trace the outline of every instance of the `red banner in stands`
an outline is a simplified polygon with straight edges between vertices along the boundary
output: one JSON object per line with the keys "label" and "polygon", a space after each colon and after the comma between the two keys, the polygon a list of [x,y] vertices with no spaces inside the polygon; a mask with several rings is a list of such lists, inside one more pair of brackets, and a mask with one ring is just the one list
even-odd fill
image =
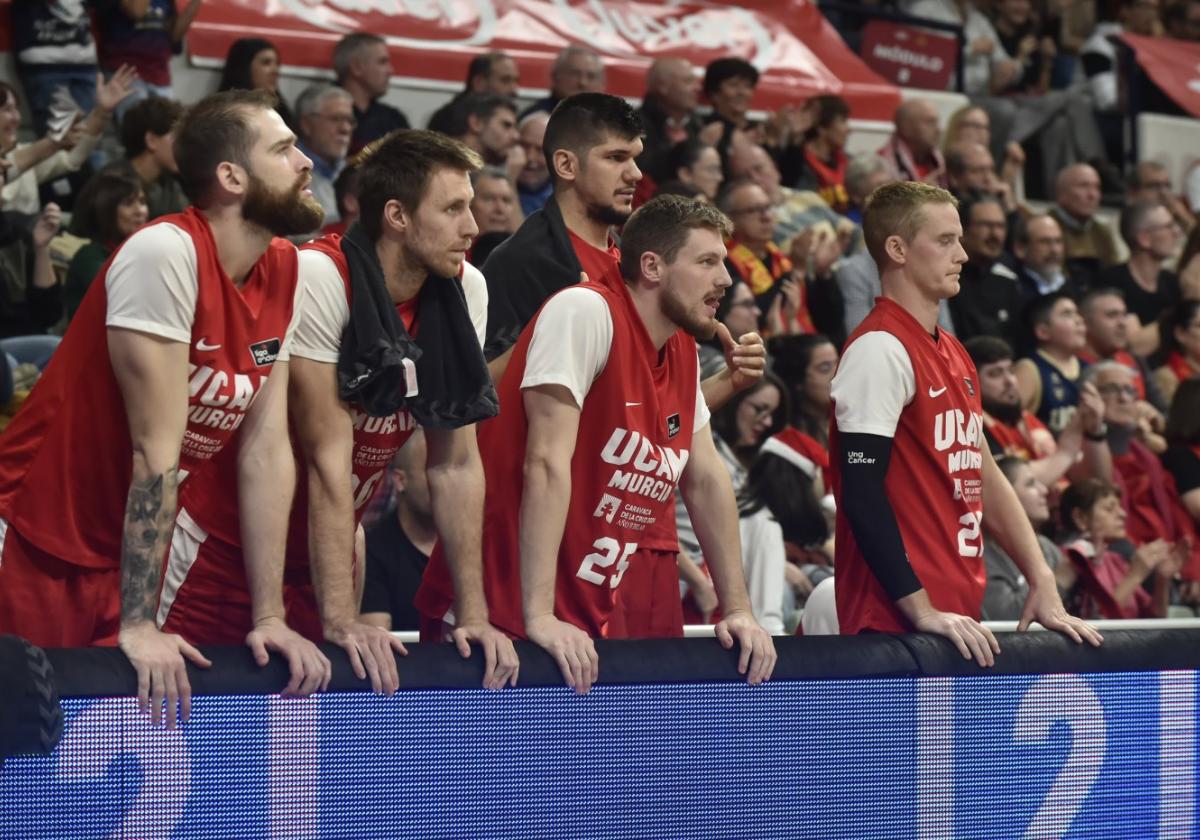
{"label": "red banner in stands", "polygon": [[232,40],[253,35],[269,39],[279,47],[285,65],[330,69],[333,45],[347,32],[376,32],[390,43],[397,76],[461,86],[471,57],[496,48],[508,51],[519,61],[523,88],[547,87],[550,61],[564,47],[575,42],[590,45],[604,55],[609,92],[640,98],[649,61],[660,56],[682,56],[701,66],[718,57],[736,55],[751,61],[763,75],[752,107],[772,109],[822,93],[838,94],[847,99],[856,118],[890,120],[899,102],[899,90],[872,71],[850,50],[814,5],[806,0],[747,0],[736,7],[691,0],[654,2],[623,0],[286,0],[205,0],[187,39],[190,53],[201,58],[223,59]]}
{"label": "red banner in stands", "polygon": [[1172,39],[1138,36],[1123,32],[1119,37],[1135,51],[1137,63],[1143,68],[1157,86],[1181,107],[1193,116],[1200,117],[1200,44]]}
{"label": "red banner in stands", "polygon": [[862,32],[861,55],[868,66],[889,80],[899,85],[934,90],[946,90],[949,86],[957,65],[958,47],[956,38],[932,33],[922,29],[877,19],[868,22]]}

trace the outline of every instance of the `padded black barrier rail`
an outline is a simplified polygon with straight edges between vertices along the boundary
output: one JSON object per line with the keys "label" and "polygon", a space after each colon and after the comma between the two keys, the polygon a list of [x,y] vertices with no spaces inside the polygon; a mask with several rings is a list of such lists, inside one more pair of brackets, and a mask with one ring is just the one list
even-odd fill
{"label": "padded black barrier rail", "polygon": [[[989,670],[965,660],[946,638],[926,635],[864,635],[853,637],[783,637],[774,639],[779,658],[772,680],[843,679],[865,677],[957,676],[996,674],[1086,673],[1200,669],[1200,629],[1167,629],[1159,630],[1109,630],[1100,649],[1077,644],[1054,632],[997,633],[1002,652]],[[716,639],[597,641],[600,684],[646,684],[735,681],[741,679],[736,670],[737,651],[723,649]],[[62,697],[110,697],[136,693],[136,678],[132,667],[118,649],[47,649],[46,656],[54,670],[58,694]],[[258,668],[245,647],[201,648],[214,664],[209,670],[187,666],[194,694],[268,694],[280,691],[288,681],[286,664],[275,656],[267,666]],[[398,658],[401,689],[477,689],[482,682],[483,661],[478,649],[465,661],[452,645],[410,645],[408,655]],[[550,655],[532,643],[516,643],[521,662],[519,686],[532,687],[563,685],[562,675]],[[369,690],[369,682],[355,678],[343,650],[327,643],[321,647],[334,663],[330,691]]]}

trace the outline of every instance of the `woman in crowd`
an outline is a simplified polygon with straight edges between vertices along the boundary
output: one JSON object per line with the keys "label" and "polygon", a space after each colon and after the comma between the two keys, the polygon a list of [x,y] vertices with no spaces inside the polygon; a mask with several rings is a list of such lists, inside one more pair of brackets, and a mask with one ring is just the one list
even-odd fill
{"label": "woman in crowd", "polygon": [[790,415],[790,408],[785,386],[777,376],[768,372],[759,382],[735,396],[713,415],[711,421],[716,447],[731,472],[735,492],[739,491],[763,441],[787,427]]}
{"label": "woman in crowd", "polygon": [[774,372],[785,382],[792,409],[792,425],[828,448],[831,398],[831,382],[837,367],[838,351],[829,338],[819,334],[808,335],[780,336],[772,338],[768,345]]}
{"label": "woman in crowd", "polygon": [[720,157],[716,148],[697,139],[688,139],[675,144],[669,151],[664,162],[663,170],[656,179],[661,184],[676,180],[697,189],[711,202],[715,200],[724,177]]}
{"label": "woman in crowd", "polygon": [[796,189],[816,191],[835,212],[845,214],[850,208],[849,198],[845,185],[845,178],[848,162],[845,147],[850,131],[849,125],[850,109],[845,100],[836,95],[824,95],[811,98],[806,105],[813,121],[812,126],[806,131],[802,154],[799,158],[799,171],[792,177],[788,172],[782,172],[785,183],[791,183]]}
{"label": "woman in crowd", "polygon": [[[987,111],[977,105],[967,105],[955,111],[950,117],[942,136],[942,149],[944,153],[958,144],[964,142],[977,142],[991,150],[991,121]],[[1018,197],[1018,186],[1022,180],[1026,157],[1020,143],[1010,142],[1004,148],[1004,157],[999,173],[1000,180],[1011,189],[1014,197]]]}
{"label": "woman in crowd", "polygon": [[1159,322],[1159,331],[1161,344],[1158,357],[1161,363],[1152,373],[1167,403],[1171,401],[1180,384],[1200,374],[1200,300],[1183,300],[1165,311]]}
{"label": "woman in crowd", "polygon": [[[1016,564],[991,536],[987,535],[984,542],[984,558],[987,575],[982,611],[983,620],[1017,620],[1021,618],[1028,592],[1028,584]],[[1053,541],[1040,532],[1051,520],[1048,498],[1048,488],[1039,479],[1026,460],[1011,455],[999,459],[997,463],[1015,491],[1024,511],[1038,535],[1038,539],[1044,558],[1051,569],[1057,569],[1062,559],[1062,553]]]}
{"label": "woman in crowd", "polygon": [[824,492],[823,471],[828,468],[828,457],[823,448],[809,437],[793,429],[786,429],[764,441],[739,497],[740,532],[745,573],[754,613],[766,630],[774,635],[782,634],[797,602],[802,602],[819,580],[832,574],[829,567],[814,567],[813,574],[788,560],[787,543],[802,549],[821,548],[829,537],[829,526],[821,502]]}
{"label": "woman in crowd", "polygon": [[295,126],[293,116],[278,89],[280,62],[278,50],[270,41],[259,38],[245,38],[234,41],[228,52],[218,91],[238,89],[251,90],[269,90],[278,97],[275,109],[290,128]]}
{"label": "woman in crowd", "polygon": [[[1059,588],[1068,593],[1067,607],[1071,614],[1090,619],[1146,618],[1166,616],[1172,581],[1188,556],[1185,543],[1174,546],[1161,539],[1139,546],[1128,560],[1111,546],[1118,541],[1126,539],[1125,514],[1117,487],[1099,479],[1088,479],[1073,484],[1064,491],[1060,505],[1060,518],[1064,530],[1078,535],[1077,539],[1063,546],[1064,560],[1056,570]],[[1142,585],[1153,576],[1153,596]]]}
{"label": "woman in crowd", "polygon": [[134,178],[114,172],[98,174],[89,181],[77,198],[75,215],[72,221],[72,233],[90,240],[75,253],[68,268],[64,290],[64,303],[68,320],[73,316],[93,280],[105,262],[124,240],[148,221],[148,206],[140,182]]}
{"label": "woman in crowd", "polygon": [[18,135],[21,121],[20,98],[15,88],[0,80],[0,157],[7,166],[6,180],[0,193],[6,211],[21,213],[31,217],[38,216],[41,211],[39,186],[79,170],[87,162],[116,106],[131,94],[137,75],[131,68],[122,67],[107,82],[97,76],[96,91],[96,106],[86,118],[76,124],[59,139],[48,135],[31,143],[18,143]]}

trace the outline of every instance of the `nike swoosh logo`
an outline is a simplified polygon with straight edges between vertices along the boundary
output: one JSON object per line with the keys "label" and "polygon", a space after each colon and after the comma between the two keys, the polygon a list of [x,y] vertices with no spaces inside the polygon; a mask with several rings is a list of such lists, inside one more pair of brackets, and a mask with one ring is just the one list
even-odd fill
{"label": "nike swoosh logo", "polygon": [[935,398],[946,392],[948,386],[944,386],[940,389],[936,390],[931,386],[929,389],[928,394],[930,398]]}
{"label": "nike swoosh logo", "polygon": [[199,352],[209,352],[219,350],[221,346],[220,344],[212,345],[207,343],[203,337],[197,341],[195,347]]}
{"label": "nike swoosh logo", "polygon": [[642,404],[639,402],[626,402],[625,405],[627,407],[632,407],[639,406]]}

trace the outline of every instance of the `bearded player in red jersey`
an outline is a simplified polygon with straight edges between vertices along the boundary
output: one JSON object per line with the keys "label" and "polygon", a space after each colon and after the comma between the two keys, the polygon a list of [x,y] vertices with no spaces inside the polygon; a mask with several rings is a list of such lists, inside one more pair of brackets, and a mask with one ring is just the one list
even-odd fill
{"label": "bearded player in red jersey", "polygon": [[[296,248],[278,237],[318,228],[323,212],[307,190],[312,165],[274,109],[273,95],[231,91],[202,100],[181,119],[174,142],[180,181],[194,208],[161,218],[131,236],[114,254],[92,285],[55,356],[0,444],[0,632],[20,634],[45,647],[118,643],[137,670],[140,701],[158,723],[166,700],[167,726],[174,726],[177,700],[185,720],[191,703],[184,657],[203,667],[210,663],[182,638],[161,632],[154,623],[165,553],[175,520],[178,489],[236,436],[253,468],[242,471],[241,493],[255,500],[255,516],[247,521],[247,542],[258,547],[252,563],[269,567],[284,548],[267,537],[286,528],[290,455],[286,425],[287,353],[299,298]],[[317,647],[297,635],[273,633],[263,643],[306,661],[313,670],[329,669]]]}
{"label": "bearded player in red jersey", "polygon": [[1031,586],[1018,628],[1024,630],[1034,620],[1079,642],[1101,643],[1095,629],[1066,613],[1033,531],[1014,492],[983,442],[983,421],[977,372],[959,341],[936,328],[939,302],[958,293],[961,267],[967,260],[955,198],[943,190],[925,184],[902,182],[878,188],[867,203],[864,221],[865,244],[881,270],[882,295],[869,315],[848,340],[832,385],[834,412],[830,443],[834,492],[837,503],[835,596],[841,633],[922,631],[948,637],[965,658],[990,667],[1000,649],[992,633],[979,622],[985,579],[982,539],[985,506],[988,530],[1016,562]]}
{"label": "bearded player in red jersey", "polygon": [[[236,469],[227,455],[185,489],[160,606],[162,625],[196,643],[235,643],[255,626],[284,621],[311,639],[327,639],[344,647],[359,678],[369,676],[375,691],[393,692],[399,683],[394,652],[406,651],[386,630],[359,622],[354,572],[354,530],[395,455],[419,423],[426,431],[428,477],[437,532],[454,575],[456,599],[453,638],[464,657],[474,641],[484,650],[486,688],[516,684],[518,663],[511,640],[489,624],[480,561],[484,479],[473,423],[496,414],[496,396],[481,349],[487,317],[487,287],[481,274],[463,260],[478,229],[470,213],[470,173],[482,165],[477,155],[463,144],[433,132],[406,129],[390,135],[368,148],[358,162],[360,219],[344,236],[328,235],[302,248],[299,271],[307,296],[292,348],[289,414],[304,475],[292,511],[286,565],[273,571],[273,587],[257,590],[244,574],[239,530]],[[396,366],[390,369],[373,355],[380,346],[395,351]],[[312,685],[293,667],[291,688],[302,692]]]}
{"label": "bearded player in red jersey", "polygon": [[[731,482],[708,432],[708,410],[700,393],[694,337],[713,336],[717,303],[730,283],[723,261],[730,222],[715,209],[687,199],[663,195],[634,212],[623,231],[621,270],[555,293],[522,332],[500,385],[501,416],[480,426],[488,490],[485,511],[484,579],[492,623],[513,636],[537,642],[554,656],[568,684],[582,693],[598,678],[598,660],[592,639],[602,636],[612,612],[615,593],[641,539],[661,517],[674,515],[669,501],[678,485],[693,517],[706,557],[713,557],[713,576],[725,616],[716,633],[725,646],[741,645],[739,669],[754,684],[769,677],[777,657],[770,637],[753,618],[742,572],[737,517]],[[435,551],[415,603],[426,619],[442,622],[454,598],[446,570]]]}

